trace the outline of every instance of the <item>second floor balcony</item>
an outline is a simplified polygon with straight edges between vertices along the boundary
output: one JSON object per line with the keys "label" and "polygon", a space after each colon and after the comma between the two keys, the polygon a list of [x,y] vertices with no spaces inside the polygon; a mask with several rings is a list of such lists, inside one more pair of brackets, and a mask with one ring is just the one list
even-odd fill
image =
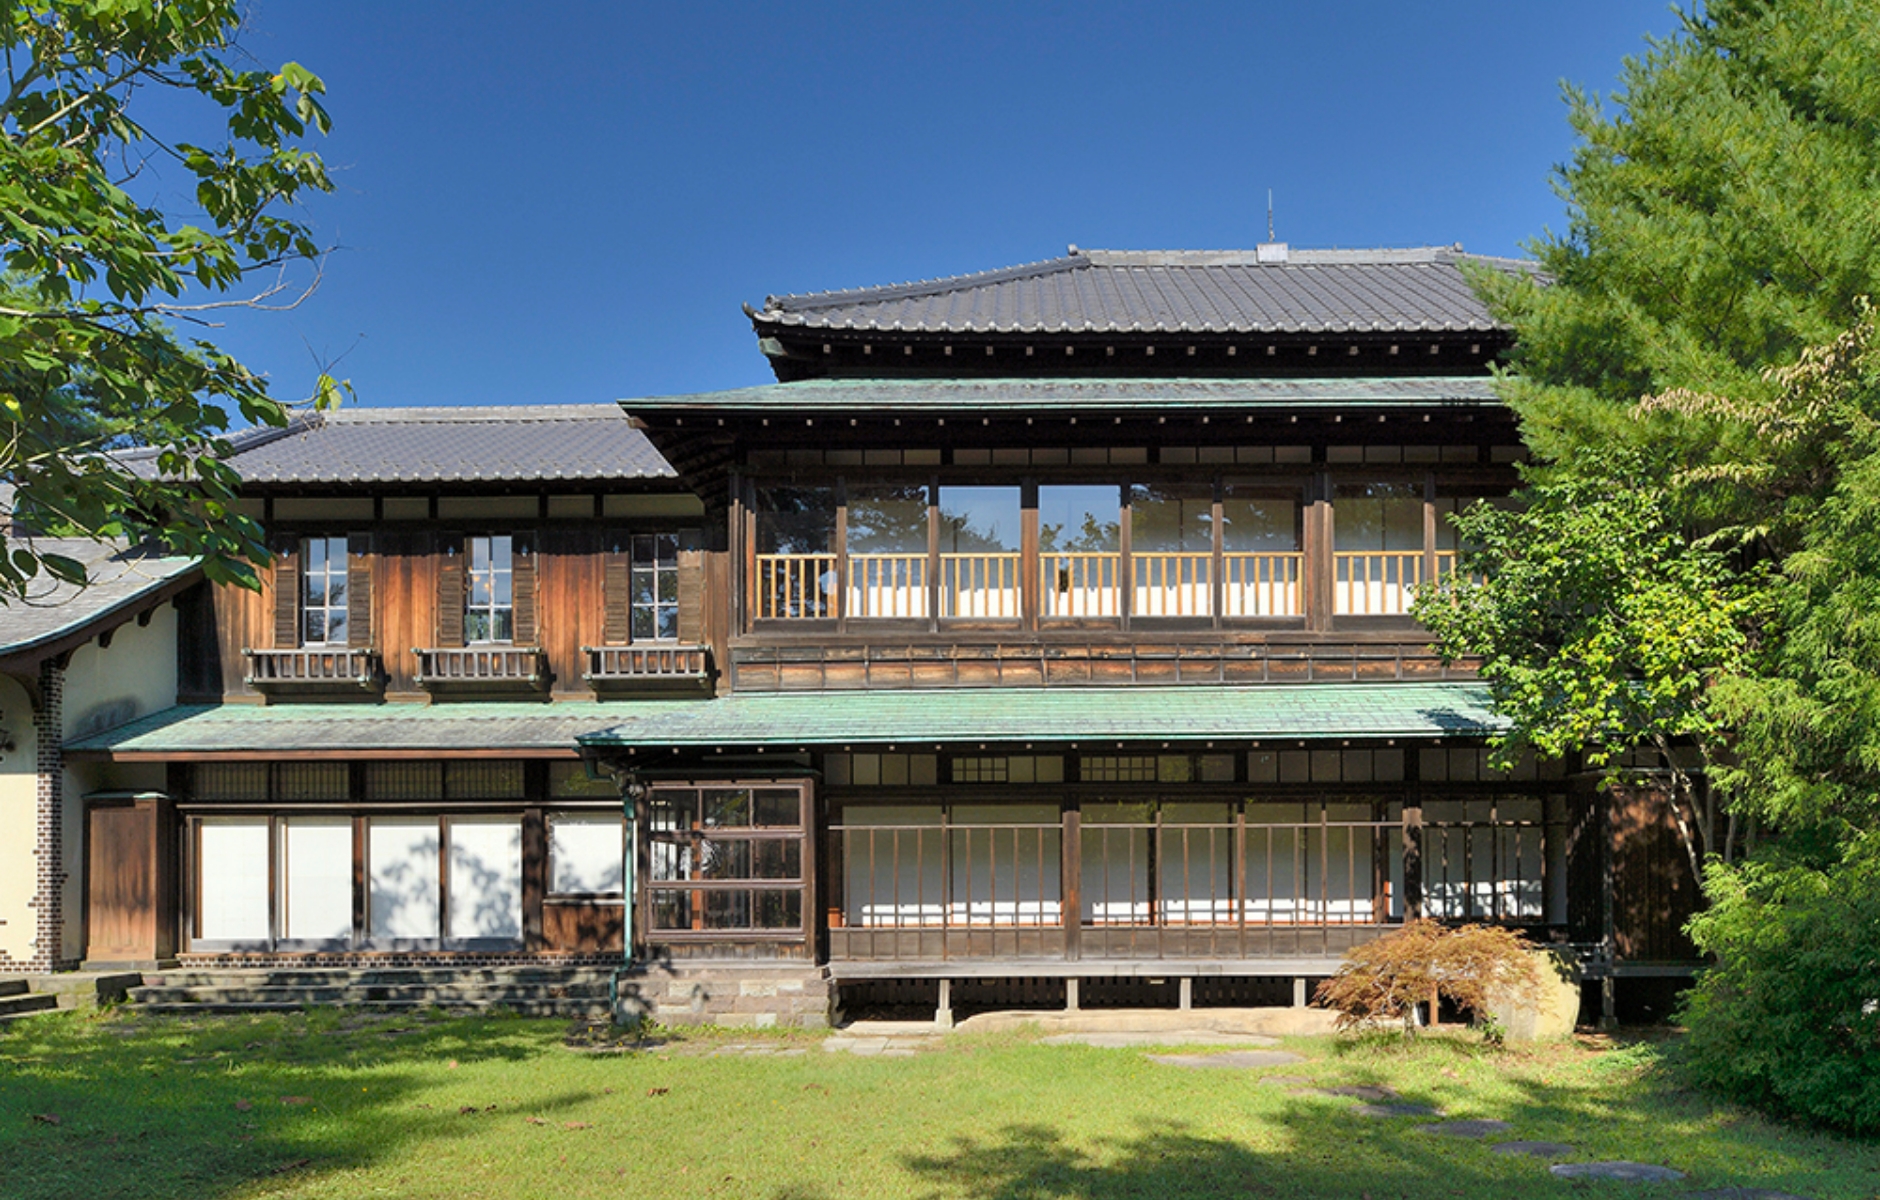
{"label": "second floor balcony", "polygon": [[1407,618],[1421,585],[1451,577],[1459,568],[1459,551],[1447,517],[1469,499],[1426,495],[1428,488],[1382,483],[1322,488],[1315,502],[1270,486],[1181,494],[1153,487],[1102,485],[880,489],[837,503],[832,489],[788,489],[786,497],[758,496],[754,543],[744,561],[747,629],[786,628],[809,622],[983,623],[1021,625],[1163,623],[1178,626],[1237,622],[1308,626],[1328,618]]}

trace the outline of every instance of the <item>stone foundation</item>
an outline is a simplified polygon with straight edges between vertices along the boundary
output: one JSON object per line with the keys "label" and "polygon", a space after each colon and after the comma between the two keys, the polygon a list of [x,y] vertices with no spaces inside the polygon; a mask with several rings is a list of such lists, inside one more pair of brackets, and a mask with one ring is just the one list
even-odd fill
{"label": "stone foundation", "polygon": [[724,1026],[825,1028],[831,1023],[832,991],[824,968],[806,963],[783,961],[719,961],[694,959],[638,965],[620,979],[617,1020],[648,1019],[664,1025],[717,1025]]}

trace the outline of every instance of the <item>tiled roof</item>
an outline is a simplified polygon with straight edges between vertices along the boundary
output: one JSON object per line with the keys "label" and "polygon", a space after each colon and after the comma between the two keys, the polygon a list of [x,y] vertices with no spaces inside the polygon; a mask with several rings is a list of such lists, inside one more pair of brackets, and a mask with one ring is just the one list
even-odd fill
{"label": "tiled roof", "polygon": [[1040,740],[1178,741],[1483,736],[1503,725],[1489,709],[1487,688],[1473,683],[1379,684],[1364,685],[1276,685],[1252,687],[1028,689],[803,693],[743,693],[711,700],[405,705],[179,706],[67,744],[67,751],[130,754],[276,753],[342,747],[351,752],[478,749],[527,751],[593,746],[696,748]]}
{"label": "tiled roof", "polygon": [[184,705],[163,710],[109,731],[76,739],[65,747],[72,752],[265,754],[341,748],[355,753],[463,750],[467,747],[501,751],[573,751],[577,734],[602,730],[638,714],[644,704],[628,702],[469,702],[454,704],[381,704]]}
{"label": "tiled roof", "polygon": [[284,430],[253,430],[233,438],[233,464],[248,484],[395,484],[649,480],[674,479],[673,470],[615,404],[377,408],[346,408],[299,418]]}
{"label": "tiled roof", "polygon": [[927,691],[796,693],[744,693],[717,700],[643,704],[616,726],[580,738],[589,746],[769,746],[1058,740],[1198,742],[1221,739],[1481,736],[1500,730],[1503,722],[1490,711],[1487,687],[1472,683],[1380,684],[1359,685],[1280,685],[1204,688],[959,689]]}
{"label": "tiled roof", "polygon": [[1512,272],[1532,269],[1522,261],[1464,254],[1459,247],[1369,250],[1290,250],[1281,262],[1259,251],[1105,251],[1072,249],[1065,257],[974,274],[882,287],[770,297],[753,318],[760,324],[784,329],[949,334],[1079,333],[1100,334],[1484,333],[1504,331],[1472,290],[1459,265],[1469,260]]}
{"label": "tiled roof", "polygon": [[75,538],[33,538],[32,549],[75,559],[85,565],[91,582],[83,588],[57,581],[43,574],[28,585],[26,597],[0,605],[0,656],[14,656],[59,641],[121,611],[137,607],[139,602],[195,569],[195,559],[163,556],[145,550],[126,550],[123,545]]}
{"label": "tiled roof", "polygon": [[1147,407],[1170,409],[1229,409],[1390,408],[1432,406],[1499,406],[1492,380],[1483,376],[1421,377],[1256,379],[1022,378],[996,379],[816,379],[708,393],[625,400],[621,404],[630,414],[723,410],[795,412],[873,410],[916,411],[1137,411]]}

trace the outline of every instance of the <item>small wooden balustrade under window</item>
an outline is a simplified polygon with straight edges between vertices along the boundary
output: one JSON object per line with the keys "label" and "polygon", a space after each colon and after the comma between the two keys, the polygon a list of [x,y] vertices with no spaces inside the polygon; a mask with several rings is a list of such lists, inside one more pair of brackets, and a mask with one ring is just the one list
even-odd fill
{"label": "small wooden balustrade under window", "polygon": [[375,650],[340,647],[313,647],[296,649],[244,649],[247,684],[264,695],[372,693],[382,689],[385,678],[379,654]]}
{"label": "small wooden balustrade under window", "polygon": [[450,690],[481,691],[544,690],[549,686],[550,678],[543,650],[538,647],[475,645],[461,648],[414,648],[419,664],[416,680],[418,685],[431,691]]}
{"label": "small wooden balustrade under window", "polygon": [[689,690],[706,688],[710,681],[710,651],[708,646],[685,643],[652,643],[626,646],[582,647],[587,662],[584,678],[595,691],[623,692],[641,690]]}

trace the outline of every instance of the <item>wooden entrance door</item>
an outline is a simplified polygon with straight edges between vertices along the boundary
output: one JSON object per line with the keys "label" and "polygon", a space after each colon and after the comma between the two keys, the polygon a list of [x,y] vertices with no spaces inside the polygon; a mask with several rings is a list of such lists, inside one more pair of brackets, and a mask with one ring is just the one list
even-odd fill
{"label": "wooden entrance door", "polygon": [[167,798],[150,796],[119,801],[95,802],[87,811],[87,848],[86,965],[152,964],[175,955],[174,885],[171,806]]}

